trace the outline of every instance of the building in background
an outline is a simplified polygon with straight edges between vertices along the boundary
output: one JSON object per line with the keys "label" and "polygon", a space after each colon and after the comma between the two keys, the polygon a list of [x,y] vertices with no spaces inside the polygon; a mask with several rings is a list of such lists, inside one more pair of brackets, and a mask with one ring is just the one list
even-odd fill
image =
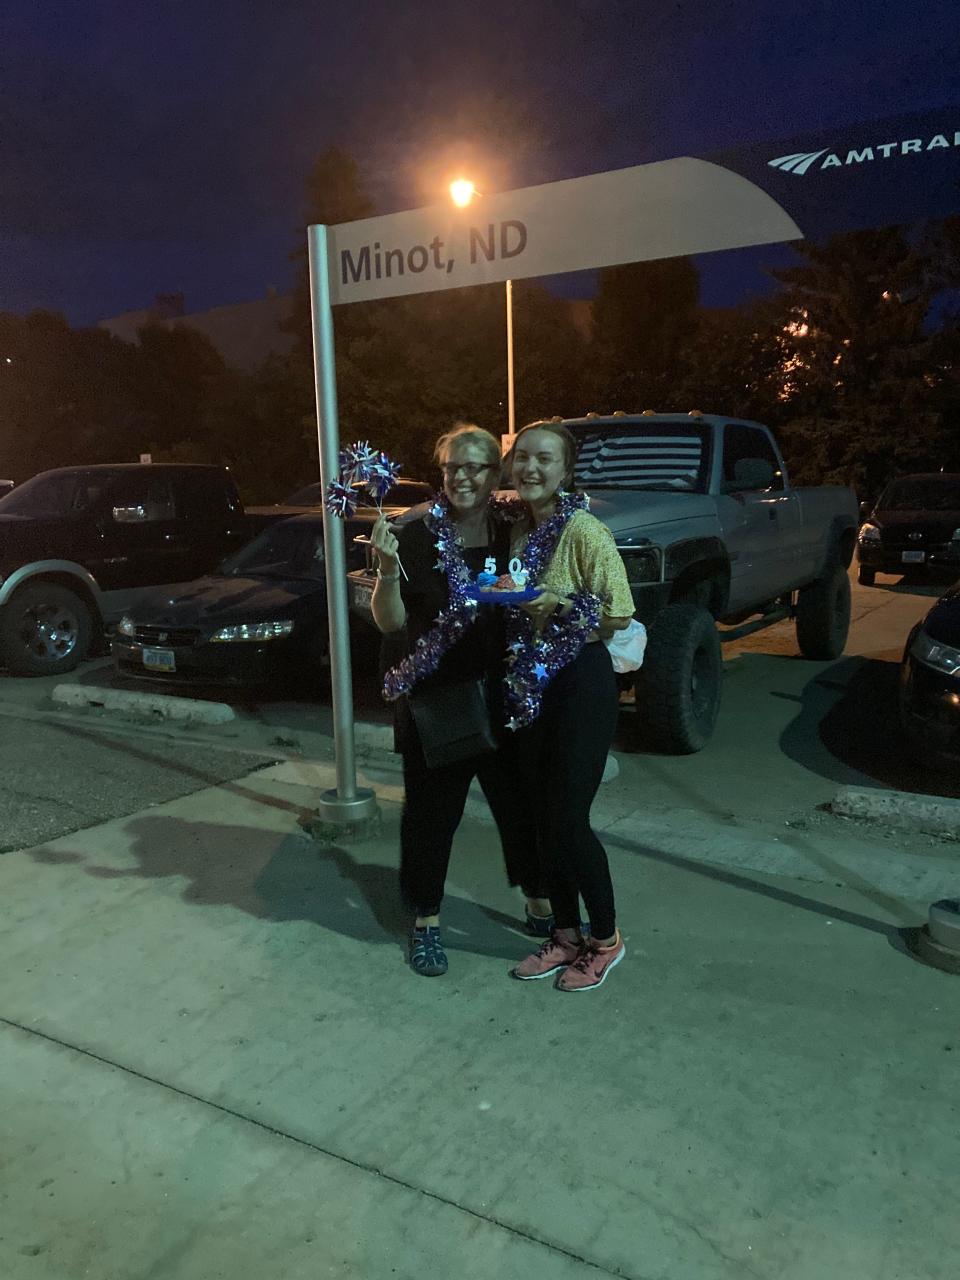
{"label": "building in background", "polygon": [[203,333],[218,350],[228,365],[246,371],[254,369],[271,354],[287,354],[293,345],[293,336],[280,327],[291,316],[292,296],[270,289],[264,298],[249,302],[217,307],[201,312],[187,313],[183,293],[159,294],[151,307],[99,321],[98,327],[127,342],[137,342],[139,330],[150,323],[167,327],[186,326]]}

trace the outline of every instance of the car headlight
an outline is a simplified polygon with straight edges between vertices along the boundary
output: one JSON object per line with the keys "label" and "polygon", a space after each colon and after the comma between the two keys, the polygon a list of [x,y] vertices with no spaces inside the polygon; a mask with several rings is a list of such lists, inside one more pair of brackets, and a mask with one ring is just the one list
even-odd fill
{"label": "car headlight", "polygon": [[291,634],[294,626],[293,620],[285,620],[248,624],[240,624],[223,627],[210,637],[211,642],[237,642],[248,641],[261,642],[285,637]]}
{"label": "car headlight", "polygon": [[129,637],[134,637],[136,628],[134,620],[128,615],[124,615],[117,625],[117,632],[122,635]]}
{"label": "car headlight", "polygon": [[909,651],[918,661],[948,675],[960,675],[960,649],[935,641],[922,630],[917,635]]}
{"label": "car headlight", "polygon": [[862,542],[879,542],[881,539],[880,529],[875,525],[866,522],[859,532],[859,540]]}

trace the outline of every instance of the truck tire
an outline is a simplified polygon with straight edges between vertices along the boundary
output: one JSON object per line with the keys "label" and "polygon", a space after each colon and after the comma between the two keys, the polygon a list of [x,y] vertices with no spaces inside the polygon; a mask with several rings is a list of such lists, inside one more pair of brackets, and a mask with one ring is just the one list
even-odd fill
{"label": "truck tire", "polygon": [[824,576],[798,592],[796,608],[796,632],[798,644],[802,654],[809,659],[826,660],[837,658],[843,653],[849,630],[851,607],[851,591],[848,573],[841,564],[836,563]]}
{"label": "truck tire", "polygon": [[644,661],[636,677],[636,713],[641,735],[648,745],[668,754],[690,754],[701,750],[711,737],[719,709],[722,674],[721,646],[713,617],[707,610],[692,602],[677,602],[666,607],[650,625]]}
{"label": "truck tire", "polygon": [[858,565],[858,582],[860,585],[875,586],[876,570],[863,567],[862,565]]}
{"label": "truck tire", "polygon": [[0,610],[0,658],[10,673],[17,675],[55,675],[73,670],[86,655],[90,645],[92,622],[90,608],[79,594],[57,583],[42,581],[28,584],[17,590]]}

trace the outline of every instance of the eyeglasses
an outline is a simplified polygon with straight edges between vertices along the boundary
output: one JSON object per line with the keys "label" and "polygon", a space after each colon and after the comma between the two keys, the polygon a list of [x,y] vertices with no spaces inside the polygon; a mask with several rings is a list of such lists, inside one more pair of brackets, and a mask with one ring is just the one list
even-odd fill
{"label": "eyeglasses", "polygon": [[440,469],[444,477],[448,479],[454,479],[460,471],[467,477],[471,479],[475,478],[483,472],[492,468],[494,464],[485,464],[474,462],[450,463],[441,465]]}

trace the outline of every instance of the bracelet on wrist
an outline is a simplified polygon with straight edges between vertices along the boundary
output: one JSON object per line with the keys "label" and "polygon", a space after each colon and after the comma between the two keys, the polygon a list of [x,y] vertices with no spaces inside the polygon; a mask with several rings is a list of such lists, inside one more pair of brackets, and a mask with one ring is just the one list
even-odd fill
{"label": "bracelet on wrist", "polygon": [[394,582],[399,581],[400,575],[399,570],[392,574],[384,574],[378,566],[376,573],[378,580],[386,582]]}

